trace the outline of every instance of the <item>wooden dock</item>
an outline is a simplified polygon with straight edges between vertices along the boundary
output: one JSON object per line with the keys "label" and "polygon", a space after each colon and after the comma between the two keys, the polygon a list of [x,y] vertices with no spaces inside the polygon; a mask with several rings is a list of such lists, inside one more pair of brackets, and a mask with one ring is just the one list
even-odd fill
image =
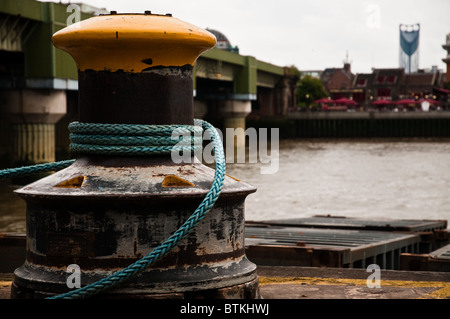
{"label": "wooden dock", "polygon": [[[429,254],[447,244],[449,240],[446,220],[369,220],[339,217],[323,216],[314,216],[309,218],[246,222],[246,247],[247,257],[258,265],[275,266],[337,267],[342,268],[365,268],[371,264],[376,264],[382,269],[388,269],[399,270],[408,263],[402,260],[407,253],[411,256]],[[439,271],[450,271],[447,266],[439,268]]]}
{"label": "wooden dock", "polygon": [[[379,287],[372,287],[368,285],[368,278],[370,274],[364,269],[334,268],[282,266],[258,266],[257,272],[259,277],[259,287],[263,303],[281,299],[285,300],[338,299],[342,300],[347,299],[450,299],[450,272],[405,271],[381,270]],[[10,299],[10,292],[13,275],[0,273],[0,299]]]}

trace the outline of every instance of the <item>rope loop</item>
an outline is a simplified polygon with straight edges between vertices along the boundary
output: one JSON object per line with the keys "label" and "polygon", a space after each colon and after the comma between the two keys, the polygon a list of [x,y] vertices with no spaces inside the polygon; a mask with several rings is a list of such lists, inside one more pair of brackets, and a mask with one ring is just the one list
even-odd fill
{"label": "rope loop", "polygon": [[202,146],[202,127],[193,125],[147,125],[125,124],[109,124],[91,123],[71,122],[69,126],[71,144],[70,147],[72,152],[76,154],[84,153],[95,154],[128,155],[148,155],[169,154],[172,152],[197,152],[201,150]]}
{"label": "rope loop", "polygon": [[74,133],[106,135],[124,135],[135,136],[139,135],[152,136],[170,136],[174,131],[176,132],[180,130],[187,130],[192,133],[202,134],[202,126],[188,125],[158,125],[124,124],[114,124],[71,122],[68,127],[70,132]]}

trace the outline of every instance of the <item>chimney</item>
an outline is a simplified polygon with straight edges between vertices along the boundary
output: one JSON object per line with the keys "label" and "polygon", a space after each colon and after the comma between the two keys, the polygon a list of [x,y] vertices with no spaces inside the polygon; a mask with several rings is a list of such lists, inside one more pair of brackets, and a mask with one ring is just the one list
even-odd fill
{"label": "chimney", "polygon": [[344,63],[344,69],[347,73],[351,73],[351,64],[349,62],[345,62],[347,63]]}
{"label": "chimney", "polygon": [[346,57],[344,61],[343,60],[344,65],[344,69],[347,73],[351,74],[351,61],[349,60],[348,51],[346,53]]}

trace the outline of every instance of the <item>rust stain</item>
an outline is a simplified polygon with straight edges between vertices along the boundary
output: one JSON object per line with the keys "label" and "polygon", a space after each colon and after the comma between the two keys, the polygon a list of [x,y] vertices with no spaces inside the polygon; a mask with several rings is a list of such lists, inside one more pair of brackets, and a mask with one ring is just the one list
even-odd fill
{"label": "rust stain", "polygon": [[146,64],[150,65],[153,64],[153,60],[150,58],[144,58],[146,59],[142,59],[141,61]]}
{"label": "rust stain", "polygon": [[180,173],[186,175],[194,175],[195,173],[195,172],[189,169],[184,169],[181,167],[180,167],[176,170]]}
{"label": "rust stain", "polygon": [[167,175],[164,179],[162,183],[162,187],[194,187],[195,185],[188,181],[177,176],[173,175]]}
{"label": "rust stain", "polygon": [[54,186],[54,187],[65,188],[78,188],[82,187],[84,182],[87,178],[88,177],[82,176],[78,176],[62,182]]}
{"label": "rust stain", "polygon": [[238,182],[240,182],[242,181],[238,179],[231,176],[227,174],[226,175],[226,176]]}

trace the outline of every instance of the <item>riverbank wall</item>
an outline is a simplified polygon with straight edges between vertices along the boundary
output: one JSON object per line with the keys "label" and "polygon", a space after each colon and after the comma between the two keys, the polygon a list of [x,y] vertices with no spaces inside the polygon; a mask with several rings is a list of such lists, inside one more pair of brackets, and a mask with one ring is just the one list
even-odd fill
{"label": "riverbank wall", "polygon": [[247,127],[280,127],[280,138],[446,138],[450,137],[450,112],[444,111],[436,112],[291,112],[285,117],[281,118],[259,119],[247,119]]}

